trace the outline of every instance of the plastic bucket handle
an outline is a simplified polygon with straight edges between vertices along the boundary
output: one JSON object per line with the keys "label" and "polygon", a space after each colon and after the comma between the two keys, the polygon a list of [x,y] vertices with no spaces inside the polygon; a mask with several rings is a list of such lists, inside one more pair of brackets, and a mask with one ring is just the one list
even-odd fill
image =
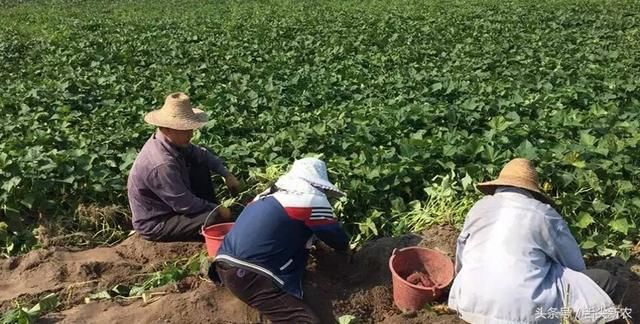
{"label": "plastic bucket handle", "polygon": [[207,223],[208,223],[208,220],[212,213],[213,214],[220,206],[221,205],[217,205],[211,212],[209,212],[204,221],[204,222],[201,227],[201,232],[205,233],[204,232],[205,228]]}

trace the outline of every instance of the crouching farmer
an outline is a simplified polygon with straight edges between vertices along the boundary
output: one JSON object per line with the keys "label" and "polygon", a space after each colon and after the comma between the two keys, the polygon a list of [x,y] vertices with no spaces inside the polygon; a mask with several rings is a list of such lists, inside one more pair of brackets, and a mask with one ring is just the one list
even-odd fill
{"label": "crouching farmer", "polygon": [[222,245],[209,272],[210,277],[215,281],[221,281],[234,295],[247,304],[257,309],[261,314],[274,323],[320,323],[312,309],[303,301],[302,280],[308,256],[308,249],[314,235],[334,249],[340,251],[349,251],[348,237],[334,217],[332,207],[326,195],[340,196],[344,194],[328,181],[325,163],[312,157],[295,161],[290,171],[279,179],[271,189],[260,195],[243,210],[232,229],[226,236]]}
{"label": "crouching farmer", "polygon": [[133,227],[140,236],[147,240],[168,242],[173,241],[205,241],[200,232],[200,227],[231,220],[231,214],[228,209],[218,205],[211,179],[211,171],[223,176],[230,191],[235,192],[239,186],[238,180],[225,168],[222,160],[204,148],[190,143],[194,130],[205,125],[208,117],[201,109],[192,108],[189,97],[183,93],[175,93],[166,97],[165,103],[161,109],[150,112],[145,117],[145,122],[159,127],[156,133],[146,142],[134,162],[128,178],[128,197],[133,217]]}
{"label": "crouching farmer", "polygon": [[[450,290],[449,307],[457,311],[463,320],[472,323],[560,323],[560,314],[573,311],[581,323],[589,323],[617,318],[612,298],[617,299],[616,279],[604,270],[586,270],[580,249],[565,222],[554,208],[552,201],[539,190],[536,170],[529,160],[523,159],[514,159],[504,166],[497,180],[479,184],[478,189],[487,195],[473,206],[467,215],[463,229],[458,239],[456,257],[456,277]],[[614,314],[607,319],[602,318],[608,314]]]}

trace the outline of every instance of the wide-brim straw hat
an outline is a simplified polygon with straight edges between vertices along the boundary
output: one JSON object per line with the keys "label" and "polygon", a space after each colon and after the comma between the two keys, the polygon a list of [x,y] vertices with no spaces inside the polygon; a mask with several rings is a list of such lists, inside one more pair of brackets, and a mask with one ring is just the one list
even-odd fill
{"label": "wide-brim straw hat", "polygon": [[499,186],[506,186],[515,187],[527,190],[537,199],[552,206],[554,201],[539,190],[538,174],[532,162],[523,158],[517,158],[510,161],[504,166],[496,180],[480,183],[476,187],[483,193],[487,195],[492,195]]}
{"label": "wide-brim straw hat", "polygon": [[164,104],[160,109],[152,111],[146,114],[144,118],[145,122],[156,126],[169,128],[179,130],[191,130],[199,128],[205,125],[208,120],[207,114],[202,110],[197,108],[193,108],[189,97],[184,93],[178,92],[170,94],[166,98]]}
{"label": "wide-brim straw hat", "polygon": [[301,159],[295,161],[291,169],[283,178],[284,179],[289,177],[302,179],[314,187],[325,191],[328,195],[337,197],[346,195],[343,191],[339,190],[336,186],[329,181],[327,172],[326,165],[322,160],[315,158],[310,157]]}

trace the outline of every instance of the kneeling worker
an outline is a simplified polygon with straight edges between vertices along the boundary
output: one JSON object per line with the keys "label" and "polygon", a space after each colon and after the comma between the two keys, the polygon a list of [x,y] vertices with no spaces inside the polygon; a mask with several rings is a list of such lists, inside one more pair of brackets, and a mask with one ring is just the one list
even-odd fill
{"label": "kneeling worker", "polygon": [[320,323],[313,310],[303,301],[302,278],[307,261],[311,239],[316,237],[337,251],[349,251],[349,238],[335,218],[327,196],[341,196],[345,194],[328,180],[325,162],[314,158],[306,158],[295,161],[290,171],[279,179],[271,189],[260,195],[242,211],[232,229],[226,236],[222,245],[209,272],[210,277],[215,281],[221,280],[232,293],[247,304],[255,308],[273,323]]}
{"label": "kneeling worker", "polygon": [[211,178],[211,171],[223,176],[231,193],[238,191],[239,184],[235,177],[226,169],[221,159],[202,147],[190,143],[194,130],[205,125],[208,119],[206,114],[200,109],[192,108],[189,97],[182,92],[168,95],[162,108],[149,113],[144,117],[147,123],[158,126],[157,132],[151,136],[141,150],[134,162],[128,178],[128,196],[133,218],[133,226],[137,233],[147,240],[167,242],[172,241],[205,241],[200,232],[200,227],[233,220],[230,211],[222,206],[218,206]]}

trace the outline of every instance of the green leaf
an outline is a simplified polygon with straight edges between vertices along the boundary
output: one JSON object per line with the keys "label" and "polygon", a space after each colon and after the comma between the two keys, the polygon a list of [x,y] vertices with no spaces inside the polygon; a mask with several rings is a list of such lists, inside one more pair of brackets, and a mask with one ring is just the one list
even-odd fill
{"label": "green leaf", "polygon": [[63,179],[57,181],[64,183],[71,184],[75,181],[75,176],[72,175],[68,177]]}
{"label": "green leaf", "polygon": [[129,295],[130,297],[137,296],[141,296],[145,291],[144,287],[140,286],[133,286],[130,291]]}
{"label": "green leaf", "polygon": [[378,230],[376,225],[373,221],[369,220],[368,220],[367,224],[372,233],[377,236],[378,234]]}
{"label": "green leaf", "polygon": [[586,162],[581,160],[577,161],[572,162],[572,165],[576,167],[577,168],[578,168],[582,169],[586,167]]}
{"label": "green leaf", "polygon": [[619,252],[620,259],[621,257],[624,261],[628,261],[631,257],[631,252],[628,248],[624,248],[620,247],[619,250],[620,254]]}
{"label": "green leaf", "polygon": [[520,123],[521,119],[518,113],[514,111],[511,111],[505,115],[506,118],[512,122],[516,123],[514,124]]}
{"label": "green leaf", "polygon": [[0,242],[2,242],[5,240],[6,240],[8,233],[8,225],[4,222],[0,222]]}
{"label": "green leaf", "polygon": [[357,319],[355,316],[351,315],[344,315],[338,318],[338,323],[341,324],[357,324]]}
{"label": "green leaf", "polygon": [[29,209],[33,208],[33,205],[35,201],[35,197],[32,195],[26,195],[24,199],[19,202]]}
{"label": "green leaf", "polygon": [[462,183],[463,190],[468,190],[466,189],[470,188],[473,183],[473,179],[471,177],[467,172],[465,176],[461,181],[461,185]]}
{"label": "green leaf", "polygon": [[30,309],[26,312],[30,315],[29,316],[37,318],[42,314],[50,311],[54,309],[59,305],[59,301],[57,295],[52,293],[44,297],[35,305]]}
{"label": "green leaf", "polygon": [[491,120],[488,124],[491,128],[492,129],[497,131],[498,132],[503,132],[508,128],[514,123],[507,121],[503,116],[499,116],[491,119]]}
{"label": "green leaf", "polygon": [[581,243],[581,247],[584,249],[591,249],[597,246],[598,244],[595,242],[591,240],[586,240]]}
{"label": "green leaf", "polygon": [[401,212],[406,210],[406,205],[401,197],[397,197],[391,201],[392,209],[397,212]]}
{"label": "green leaf", "polygon": [[622,233],[626,235],[628,234],[628,230],[633,226],[624,218],[620,218],[622,219],[616,219],[609,222],[608,225],[611,228],[615,231]]}
{"label": "green leaf", "polygon": [[618,251],[602,246],[598,245],[600,246],[597,247],[598,255],[606,257],[615,257],[618,253]]}
{"label": "green leaf", "polygon": [[101,291],[93,294],[91,294],[87,297],[85,297],[85,303],[90,303],[91,301],[100,300],[108,300],[112,298],[112,296],[110,292],[105,290]]}
{"label": "green leaf", "polygon": [[59,304],[59,300],[57,295],[52,293],[48,295],[41,299],[39,303],[41,306],[41,310],[45,312],[51,311],[52,310],[56,308]]}
{"label": "green leaf", "polygon": [[596,137],[590,135],[588,131],[585,131],[580,133],[580,142],[584,145],[589,147],[593,147],[595,145],[596,141]]}
{"label": "green leaf", "polygon": [[576,226],[583,229],[587,228],[590,225],[594,223],[594,220],[590,214],[586,212],[580,212],[577,219]]}
{"label": "green leaf", "polygon": [[19,185],[22,180],[20,177],[16,176],[15,176],[10,179],[3,182],[2,186],[0,187],[3,191],[10,192]]}
{"label": "green leaf", "polygon": [[22,324],[30,324],[33,322],[26,310],[20,307],[18,307],[8,311],[4,313],[0,319],[2,324],[15,324],[13,323]]}
{"label": "green leaf", "polygon": [[592,205],[594,209],[597,213],[600,213],[604,211],[608,208],[611,207],[600,200],[601,199],[595,198],[592,204]]}
{"label": "green leaf", "polygon": [[520,144],[516,150],[518,156],[532,160],[538,159],[537,158],[537,151],[533,144],[527,140],[525,140]]}
{"label": "green leaf", "polygon": [[6,311],[0,318],[0,323],[4,324],[8,324],[17,322],[19,315],[20,309],[13,309]]}

